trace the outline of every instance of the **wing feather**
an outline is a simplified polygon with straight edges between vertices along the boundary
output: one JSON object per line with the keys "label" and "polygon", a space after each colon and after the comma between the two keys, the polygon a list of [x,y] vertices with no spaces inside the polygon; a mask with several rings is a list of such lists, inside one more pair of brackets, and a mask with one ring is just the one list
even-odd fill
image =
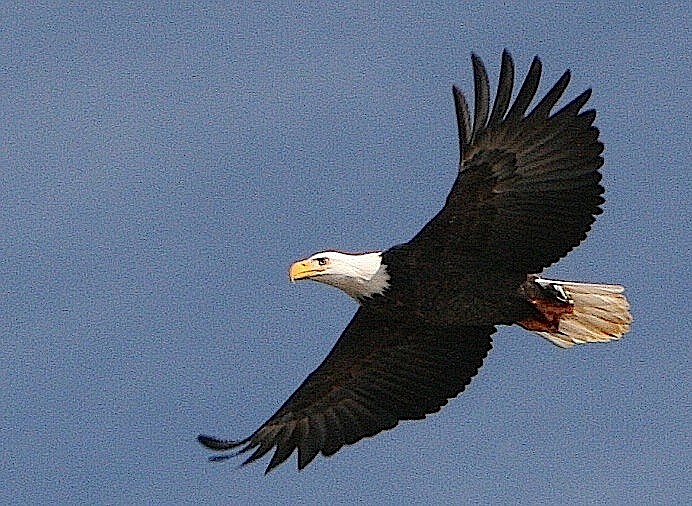
{"label": "wing feather", "polygon": [[536,93],[540,80],[542,72],[542,65],[537,56],[533,60],[527,75],[507,116],[505,121],[510,122],[515,122],[523,116],[528,108]]}
{"label": "wing feather", "polygon": [[460,156],[463,156],[471,142],[471,122],[467,100],[460,90],[455,86],[452,87],[456,114],[458,131]]}
{"label": "wing feather", "polygon": [[571,76],[569,71],[566,71],[551,89],[533,110],[530,115],[530,117],[542,118],[544,119],[548,118],[550,112],[553,108],[568,86]]}
{"label": "wing feather", "polygon": [[482,62],[479,57],[473,54],[472,59],[474,74],[474,86],[475,90],[473,130],[471,138],[471,142],[485,128],[489,110],[490,90],[488,75]]}
{"label": "wing feather", "polygon": [[498,88],[496,97],[490,119],[488,123],[489,127],[497,126],[502,120],[506,113],[510,103],[514,80],[514,67],[512,59],[508,51],[504,50],[502,56],[502,60]]}

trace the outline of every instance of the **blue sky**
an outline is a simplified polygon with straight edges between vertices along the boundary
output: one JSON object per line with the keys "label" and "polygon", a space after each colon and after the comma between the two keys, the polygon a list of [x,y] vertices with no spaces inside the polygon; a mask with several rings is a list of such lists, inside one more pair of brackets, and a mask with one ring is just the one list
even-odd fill
{"label": "blue sky", "polygon": [[[598,7],[562,2],[469,2],[386,5],[358,3],[330,6],[225,7],[220,3],[46,3],[38,8],[11,1],[0,5],[0,368],[3,399],[0,414],[0,502],[110,503],[401,504],[430,503],[684,503],[690,501],[689,273],[690,251],[689,13],[683,2],[628,4],[602,1]],[[408,240],[441,206],[455,176],[458,153],[450,84],[472,90],[471,51],[479,53],[495,82],[503,47],[511,51],[521,78],[537,53],[545,65],[543,92],[568,67],[574,72],[569,97],[591,86],[605,153],[606,205],[586,243],[548,273],[557,278],[624,283],[628,289],[636,324],[622,342],[563,351],[519,329],[501,328],[487,361],[466,392],[423,422],[409,422],[296,472],[294,459],[265,478],[262,464],[239,469],[235,461],[212,464],[194,438],[199,432],[243,438],[263,422],[322,360],[355,310],[354,303],[336,290],[312,283],[288,284],[289,263],[321,249],[374,250]]]}

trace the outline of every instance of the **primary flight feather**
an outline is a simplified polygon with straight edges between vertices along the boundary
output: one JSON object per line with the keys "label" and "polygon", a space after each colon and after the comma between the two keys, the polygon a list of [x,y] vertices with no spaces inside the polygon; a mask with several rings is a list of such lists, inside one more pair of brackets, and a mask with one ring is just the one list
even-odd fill
{"label": "primary flight feather", "polygon": [[244,440],[231,441],[200,435],[197,440],[214,451],[237,450],[212,459],[219,460],[248,452],[244,463],[253,462],[275,449],[266,472],[285,461],[297,448],[299,469],[305,468],[319,453],[330,457],[342,447],[396,426],[400,420],[420,419],[436,411],[465,389],[488,353],[496,326],[517,324],[565,348],[582,343],[611,341],[626,333],[632,320],[622,286],[547,280],[539,274],[583,241],[604,201],[599,170],[603,163],[594,110],[581,111],[592,93],[587,89],[556,112],[552,112],[570,82],[570,72],[566,72],[529,113],[543,70],[536,57],[512,104],[514,64],[508,51],[503,52],[498,87],[491,110],[489,79],[481,59],[472,54],[475,93],[473,119],[463,93],[452,87],[459,134],[460,157],[459,172],[443,209],[410,241],[383,251],[358,254],[324,251],[292,264],[289,274],[291,280],[311,279],[338,287],[360,303],[357,312],[327,357],[270,419]]}

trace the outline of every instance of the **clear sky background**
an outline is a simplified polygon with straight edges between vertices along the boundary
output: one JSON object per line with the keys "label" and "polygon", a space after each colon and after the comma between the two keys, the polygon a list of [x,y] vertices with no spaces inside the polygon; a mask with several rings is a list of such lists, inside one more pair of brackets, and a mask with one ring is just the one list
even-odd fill
{"label": "clear sky background", "polygon": [[[421,503],[690,503],[690,129],[690,20],[687,2],[520,2],[405,2],[396,7],[350,2],[338,7],[293,5],[226,7],[221,3],[49,2],[38,8],[11,1],[0,4],[0,449],[0,502],[101,503],[408,504]],[[587,242],[548,273],[557,278],[625,283],[636,322],[622,342],[562,350],[520,329],[501,328],[486,363],[465,393],[425,421],[409,422],[296,472],[295,458],[265,478],[263,463],[238,469],[238,460],[212,464],[194,438],[200,432],[240,439],[258,427],[323,359],[356,309],[353,302],[335,289],[313,283],[289,284],[286,271],[291,262],[321,249],[374,250],[408,240],[440,208],[454,178],[458,156],[451,84],[472,91],[471,51],[479,53],[496,83],[502,48],[510,49],[522,80],[533,56],[540,55],[545,66],[543,93],[567,67],[574,71],[569,98],[591,86],[605,153],[606,205]]]}

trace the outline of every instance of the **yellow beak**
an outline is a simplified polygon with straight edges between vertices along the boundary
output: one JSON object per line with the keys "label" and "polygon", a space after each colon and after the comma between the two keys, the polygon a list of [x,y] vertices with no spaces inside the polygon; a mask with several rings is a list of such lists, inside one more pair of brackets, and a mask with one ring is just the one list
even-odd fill
{"label": "yellow beak", "polygon": [[289,271],[289,278],[291,282],[303,279],[307,279],[325,270],[325,267],[317,265],[317,262],[309,260],[302,260],[291,264]]}

